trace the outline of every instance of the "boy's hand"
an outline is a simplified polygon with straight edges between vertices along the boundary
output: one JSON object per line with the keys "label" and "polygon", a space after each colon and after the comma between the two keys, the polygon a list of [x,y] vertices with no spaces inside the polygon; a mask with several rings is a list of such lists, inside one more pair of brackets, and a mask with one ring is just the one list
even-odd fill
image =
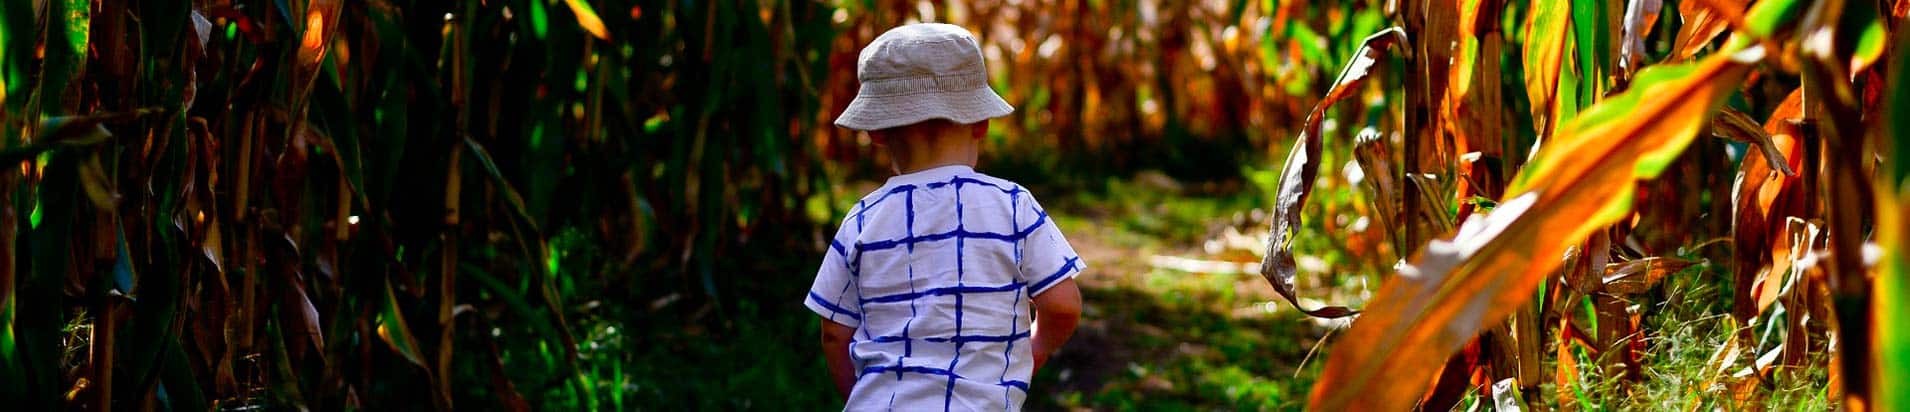
{"label": "boy's hand", "polygon": [[820,318],[819,325],[822,348],[833,383],[845,400],[849,397],[857,377],[852,363],[849,358],[849,344],[856,329],[832,321],[826,318]]}
{"label": "boy's hand", "polygon": [[1035,312],[1035,318],[1032,331],[1034,365],[1036,373],[1045,365],[1050,355],[1070,338],[1076,327],[1080,316],[1082,303],[1080,293],[1074,280],[1071,278],[1063,280],[1032,299]]}

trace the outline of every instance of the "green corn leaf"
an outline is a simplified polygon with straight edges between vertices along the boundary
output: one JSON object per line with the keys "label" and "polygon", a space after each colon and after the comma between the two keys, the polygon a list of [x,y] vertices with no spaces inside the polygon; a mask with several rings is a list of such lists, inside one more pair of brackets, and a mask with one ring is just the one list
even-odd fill
{"label": "green corn leaf", "polygon": [[60,384],[62,348],[60,340],[66,323],[62,289],[71,271],[69,243],[72,239],[72,225],[78,210],[78,156],[72,153],[56,152],[47,160],[37,199],[44,212],[43,222],[24,238],[24,245],[31,253],[31,271],[17,284],[15,292],[13,328],[18,362],[15,374],[24,378],[1,386],[17,389],[20,396],[13,398],[13,405],[25,410],[58,410],[62,389]]}
{"label": "green corn leaf", "polygon": [[[1910,381],[1901,377],[1910,376],[1910,311],[1903,310],[1903,302],[1910,301],[1910,87],[1910,54],[1899,50],[1889,64],[1884,111],[1884,127],[1871,131],[1884,136],[1873,136],[1873,141],[1882,142],[1879,153],[1884,161],[1875,180],[1876,206],[1875,237],[1883,255],[1874,273],[1875,287],[1871,310],[1875,327],[1875,368],[1872,372],[1876,386],[1871,393],[1876,394],[1875,411],[1910,411]],[[1910,30],[1901,29],[1893,37],[1900,47],[1910,40]],[[1851,355],[1845,355],[1846,362],[1851,361]]]}
{"label": "green corn leaf", "polygon": [[1855,32],[1858,38],[1854,39],[1854,50],[1848,63],[1852,75],[1861,72],[1882,57],[1888,45],[1889,34],[1883,18],[1878,14],[1878,10],[1866,4],[1849,5],[1844,11],[1842,25],[1858,27],[1854,30],[1847,30],[1843,32]]}
{"label": "green corn leaf", "polygon": [[[17,111],[18,104],[9,102],[6,96],[12,95],[24,97],[25,88],[28,84],[25,66],[32,57],[36,35],[33,20],[32,2],[0,2],[0,102],[5,102],[4,108],[9,112]],[[25,99],[15,99],[11,102],[23,101]]]}
{"label": "green corn leaf", "polygon": [[56,17],[64,21],[64,31],[61,36],[67,51],[75,54],[83,62],[89,39],[91,17],[90,12],[90,0],[63,0],[63,7],[59,8],[60,15]]}
{"label": "green corn leaf", "polygon": [[535,38],[541,41],[546,39],[549,27],[547,14],[545,0],[531,0],[529,8],[530,10],[530,20]]}
{"label": "green corn leaf", "polygon": [[383,286],[384,296],[381,300],[380,309],[377,320],[376,332],[379,338],[388,344],[405,359],[421,367],[426,366],[420,345],[408,325],[401,310],[395,293],[388,279]]}
{"label": "green corn leaf", "polygon": [[63,113],[62,98],[70,82],[79,76],[85,65],[90,29],[90,0],[63,0],[48,5],[49,11],[46,54],[41,77],[43,83],[41,87],[42,110],[47,113]]}
{"label": "green corn leaf", "polygon": [[1757,2],[1745,16],[1746,28],[1752,32],[1748,34],[1760,37],[1769,37],[1777,34],[1801,18],[1809,3],[1798,0],[1764,0]]}
{"label": "green corn leaf", "polygon": [[1571,15],[1575,44],[1574,48],[1578,53],[1576,64],[1580,69],[1581,88],[1578,93],[1578,102],[1580,107],[1588,106],[1603,95],[1602,81],[1606,65],[1605,53],[1608,35],[1604,18],[1608,2],[1596,0],[1570,0],[1572,7]]}
{"label": "green corn leaf", "polygon": [[537,228],[537,220],[530,213],[523,199],[512,185],[509,180],[498,167],[483,145],[467,137],[463,141],[468,149],[479,162],[503,194],[517,216],[530,226],[533,232],[539,232]]}
{"label": "green corn leaf", "polygon": [[193,374],[189,358],[181,341],[176,338],[165,346],[163,363],[159,378],[166,395],[166,404],[172,411],[194,411],[209,410],[198,379]]}

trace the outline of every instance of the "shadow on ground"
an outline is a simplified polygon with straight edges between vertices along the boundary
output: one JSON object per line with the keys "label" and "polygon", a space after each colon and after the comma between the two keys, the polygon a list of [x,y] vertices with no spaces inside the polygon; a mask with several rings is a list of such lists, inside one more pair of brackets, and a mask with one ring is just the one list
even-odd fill
{"label": "shadow on ground", "polygon": [[[1318,353],[1307,359],[1322,330],[1292,311],[1267,313],[1259,304],[1214,291],[1207,293],[1177,291],[1162,295],[1128,287],[1106,288],[1089,287],[1083,292],[1088,304],[1087,316],[1077,334],[1036,378],[1037,397],[1028,404],[1032,410],[1094,409],[1137,410],[1182,409],[1223,406],[1251,409],[1300,409],[1320,366]],[[1161,274],[1165,276],[1209,277],[1213,275]]]}

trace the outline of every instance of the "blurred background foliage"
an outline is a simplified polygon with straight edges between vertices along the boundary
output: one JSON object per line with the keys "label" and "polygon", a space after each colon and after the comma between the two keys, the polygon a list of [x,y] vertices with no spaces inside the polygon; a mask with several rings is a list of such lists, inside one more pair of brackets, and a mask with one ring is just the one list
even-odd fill
{"label": "blurred background foliage", "polygon": [[[1090,0],[998,1],[336,0],[8,0],[0,3],[0,125],[0,319],[0,396],[25,410],[455,409],[565,410],[826,409],[839,406],[817,351],[814,317],[799,306],[833,225],[855,199],[888,176],[888,160],[862,135],[829,125],[855,94],[855,55],[888,27],[922,20],[961,24],[980,36],[995,88],[1019,110],[991,125],[981,170],[1027,184],[1065,214],[1057,219],[1096,271],[1083,279],[1089,305],[1082,331],[1036,379],[1035,409],[1295,409],[1319,375],[1325,340],[1345,322],[1307,318],[1285,305],[1257,274],[1284,155],[1313,108],[1366,37],[1397,23],[1385,2]],[[1384,70],[1375,86],[1357,90],[1320,125],[1329,137],[1309,216],[1294,246],[1307,297],[1356,306],[1372,295],[1367,284],[1405,257],[1394,216],[1365,185],[1394,174],[1361,169],[1351,139],[1357,131],[1381,128],[1361,140],[1400,143],[1404,73]],[[1577,392],[1576,398],[1529,395],[1540,404],[1664,405],[1719,397],[1681,389],[1717,373],[1704,359],[1731,334],[1729,267],[1704,262],[1638,299],[1666,312],[1632,319],[1649,325],[1653,379],[1630,390],[1597,375],[1614,362],[1571,354],[1575,381],[1546,382],[1545,392]],[[1703,140],[1648,195],[1681,199],[1639,218],[1665,225],[1637,235],[1651,248],[1725,262],[1722,252],[1693,246],[1729,234],[1729,221],[1678,218],[1725,198],[1746,143]],[[1519,47],[1483,55],[1501,68],[1505,139],[1488,157],[1526,152],[1539,135],[1523,85]],[[1824,357],[1798,356],[1796,373],[1761,374],[1771,405],[1825,405]],[[1650,61],[1686,58],[1680,7],[1664,6],[1643,43]],[[1762,120],[1799,80],[1777,73],[1754,82],[1728,104]],[[1520,27],[1535,10],[1526,2],[1473,4],[1502,9],[1500,26]],[[1625,2],[1587,2],[1585,19],[1623,16]],[[1493,196],[1435,207],[1449,221]],[[1609,88],[1589,84],[1578,98],[1590,104]],[[1615,61],[1609,50],[1581,48],[1588,60]],[[1522,30],[1504,30],[1504,42],[1524,45]]]}

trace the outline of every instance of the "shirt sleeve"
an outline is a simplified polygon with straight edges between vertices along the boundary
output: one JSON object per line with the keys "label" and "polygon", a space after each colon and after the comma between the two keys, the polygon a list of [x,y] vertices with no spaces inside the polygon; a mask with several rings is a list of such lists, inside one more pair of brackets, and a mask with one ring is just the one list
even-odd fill
{"label": "shirt sleeve", "polygon": [[1022,281],[1028,285],[1029,296],[1037,296],[1062,280],[1078,276],[1086,267],[1052,219],[1032,196],[1024,193],[1016,199],[1016,222],[1021,229],[1017,260],[1022,276]]}
{"label": "shirt sleeve", "polygon": [[805,306],[820,316],[829,320],[852,328],[860,326],[862,315],[858,292],[855,288],[856,274],[852,266],[855,260],[851,256],[858,253],[855,249],[854,236],[850,236],[851,229],[845,225],[831,242],[804,301]]}

